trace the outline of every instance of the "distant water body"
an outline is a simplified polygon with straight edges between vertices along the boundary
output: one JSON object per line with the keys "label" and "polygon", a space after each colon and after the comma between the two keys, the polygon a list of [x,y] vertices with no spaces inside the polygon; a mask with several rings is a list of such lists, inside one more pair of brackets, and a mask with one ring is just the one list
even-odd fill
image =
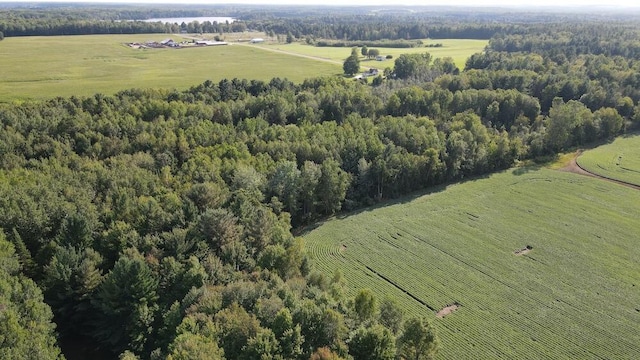
{"label": "distant water body", "polygon": [[142,21],[147,22],[154,22],[171,23],[171,24],[175,23],[180,24],[183,22],[187,24],[197,20],[200,24],[206,21],[221,23],[227,22],[231,23],[235,21],[235,19],[230,17],[178,17],[176,18],[165,18],[147,19]]}

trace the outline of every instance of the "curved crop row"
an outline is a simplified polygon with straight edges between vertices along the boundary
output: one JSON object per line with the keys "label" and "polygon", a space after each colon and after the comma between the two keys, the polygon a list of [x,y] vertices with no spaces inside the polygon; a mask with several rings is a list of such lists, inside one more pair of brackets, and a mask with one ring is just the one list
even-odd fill
{"label": "curved crop row", "polygon": [[576,160],[580,167],[592,173],[608,178],[625,182],[636,185],[640,185],[640,136],[633,136],[618,138],[611,143],[591,150],[586,151]]}

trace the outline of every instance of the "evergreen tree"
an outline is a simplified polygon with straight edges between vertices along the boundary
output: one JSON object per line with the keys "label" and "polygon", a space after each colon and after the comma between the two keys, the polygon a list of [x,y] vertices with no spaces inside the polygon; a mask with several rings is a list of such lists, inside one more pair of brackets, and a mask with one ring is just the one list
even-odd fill
{"label": "evergreen tree", "polygon": [[64,359],[56,345],[55,326],[51,321],[53,316],[50,307],[44,303],[41,291],[33,281],[20,274],[20,263],[13,246],[9,241],[5,240],[4,234],[0,230],[0,359],[20,359],[53,360]]}
{"label": "evergreen tree", "polygon": [[108,273],[103,282],[98,288],[92,303],[95,309],[93,335],[100,344],[117,355],[127,349],[138,352],[144,350],[152,330],[152,326],[158,298],[156,291],[158,286],[158,282],[150,268],[138,253],[131,256],[122,256],[116,263],[113,269]]}

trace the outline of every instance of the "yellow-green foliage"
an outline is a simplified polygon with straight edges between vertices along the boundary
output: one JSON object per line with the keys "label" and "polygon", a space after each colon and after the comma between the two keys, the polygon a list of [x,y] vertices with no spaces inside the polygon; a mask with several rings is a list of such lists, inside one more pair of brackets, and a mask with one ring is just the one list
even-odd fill
{"label": "yellow-green foliage", "polygon": [[619,180],[638,185],[640,185],[640,134],[634,136],[617,138],[612,143],[584,152],[577,160],[578,164],[585,169],[602,176]]}
{"label": "yellow-green foliage", "polygon": [[160,41],[169,37],[177,41],[184,40],[174,35],[141,35],[101,35],[79,36],[27,37],[7,38],[0,43],[0,102],[34,98],[48,98],[57,96],[90,95],[98,92],[110,94],[127,88],[171,88],[184,89],[208,80],[218,81],[224,78],[239,78],[269,80],[274,77],[287,78],[295,83],[311,77],[342,74],[341,65],[324,62],[238,45],[179,49],[133,49],[123,44],[130,42]]}
{"label": "yellow-green foliage", "polygon": [[[640,309],[640,277],[638,235],[640,231],[640,191],[590,177],[546,169],[521,168],[442,188],[429,194],[402,199],[395,203],[350,214],[326,222],[306,235],[305,240],[315,266],[328,274],[341,270],[349,284],[351,297],[361,288],[369,288],[380,298],[393,297],[413,316],[429,316],[437,329],[442,343],[438,359],[491,359],[502,358],[517,359],[640,358]],[[435,316],[436,311],[453,304],[461,305],[458,310],[441,319]],[[528,246],[533,247],[530,252],[517,256],[515,252]]]}

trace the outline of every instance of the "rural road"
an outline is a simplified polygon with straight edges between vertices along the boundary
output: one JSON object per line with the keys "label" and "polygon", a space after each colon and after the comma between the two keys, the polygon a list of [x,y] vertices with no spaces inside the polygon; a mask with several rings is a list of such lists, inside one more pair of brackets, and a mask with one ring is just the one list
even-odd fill
{"label": "rural road", "polygon": [[632,188],[636,190],[640,190],[640,186],[630,183],[606,177],[588,171],[580,166],[577,162],[577,158],[581,155],[582,151],[580,149],[576,154],[569,163],[564,167],[558,170],[562,171],[569,172],[581,175],[592,177],[606,181],[612,182],[620,185]]}

